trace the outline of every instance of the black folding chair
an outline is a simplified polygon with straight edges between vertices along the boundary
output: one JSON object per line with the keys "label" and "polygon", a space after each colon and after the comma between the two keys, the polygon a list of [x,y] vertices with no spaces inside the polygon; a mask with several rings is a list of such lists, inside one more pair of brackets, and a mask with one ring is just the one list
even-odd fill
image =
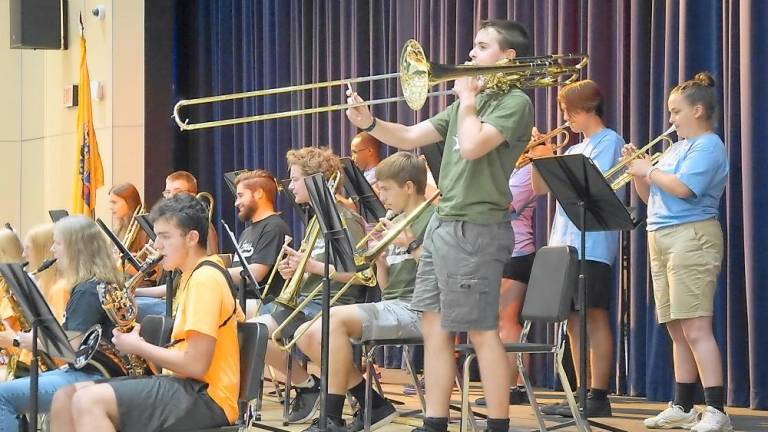
{"label": "black folding chair", "polygon": [[[522,353],[547,353],[555,355],[557,372],[564,389],[566,398],[578,430],[585,431],[589,429],[580,414],[567,376],[562,364],[565,348],[567,319],[578,282],[578,259],[576,249],[570,246],[553,246],[540,248],[535,258],[523,305],[521,317],[524,321],[519,343],[509,343],[504,345],[506,352],[517,353],[517,362],[520,374],[523,378],[527,394],[538,423],[539,431],[548,431],[534,394],[530,379],[522,361]],[[463,366],[461,432],[466,431],[469,426],[477,430],[474,420],[470,420],[469,391],[470,366],[476,355],[471,344],[457,345],[457,350],[466,354]],[[533,343],[526,341],[532,323],[556,324],[556,337],[554,343]]]}

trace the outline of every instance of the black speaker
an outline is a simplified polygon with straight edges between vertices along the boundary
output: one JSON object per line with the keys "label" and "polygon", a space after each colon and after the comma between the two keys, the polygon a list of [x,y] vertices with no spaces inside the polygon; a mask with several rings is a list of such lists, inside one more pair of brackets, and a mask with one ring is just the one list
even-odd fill
{"label": "black speaker", "polygon": [[46,49],[67,50],[67,24],[68,20],[67,13],[67,0],[10,0],[10,49]]}

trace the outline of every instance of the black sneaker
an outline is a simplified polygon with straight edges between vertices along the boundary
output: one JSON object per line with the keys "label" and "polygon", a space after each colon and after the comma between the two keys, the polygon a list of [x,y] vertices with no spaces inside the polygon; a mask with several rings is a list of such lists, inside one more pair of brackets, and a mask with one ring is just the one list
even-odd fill
{"label": "black sneaker", "polygon": [[[541,409],[541,413],[545,415],[562,415],[563,409],[569,413],[570,413],[570,409],[568,403],[566,399],[554,404],[544,405]],[[579,400],[578,394],[574,394],[574,399],[575,397],[577,404]]]}
{"label": "black sneaker", "polygon": [[[398,414],[393,404],[388,401],[386,403],[377,408],[372,408],[371,413],[371,423],[370,430],[375,430],[392,422],[398,415]],[[349,427],[349,432],[358,432],[364,430],[364,413],[362,408],[355,412],[353,421]]]}
{"label": "black sneaker", "polygon": [[290,423],[305,423],[314,417],[318,410],[320,401],[319,379],[315,379],[315,384],[310,388],[296,388],[296,395],[292,402],[287,420]]}
{"label": "black sneaker", "polygon": [[[327,422],[326,432],[348,432],[346,424],[344,420],[340,418],[339,422],[328,417]],[[319,423],[319,418],[315,418],[312,422],[310,426],[301,432],[320,432]]]}
{"label": "black sneaker", "polygon": [[[609,399],[593,399],[590,394],[587,398],[587,403],[586,405],[588,418],[611,417],[612,415],[611,405]],[[572,417],[572,414],[567,404],[560,411],[555,414],[565,417]],[[580,411],[582,407],[579,405]]]}
{"label": "black sneaker", "polygon": [[[509,390],[509,404],[511,405],[528,404],[529,402],[527,392],[523,389],[521,389],[516,387]],[[485,399],[486,398],[483,397],[476,399],[475,404],[478,406],[486,406],[487,404]]]}

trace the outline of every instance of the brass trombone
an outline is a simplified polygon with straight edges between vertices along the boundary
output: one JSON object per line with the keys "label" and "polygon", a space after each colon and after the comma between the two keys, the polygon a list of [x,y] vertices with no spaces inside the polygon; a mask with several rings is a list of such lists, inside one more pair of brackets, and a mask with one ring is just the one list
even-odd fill
{"label": "brass trombone", "polygon": [[[330,299],[331,306],[353,285],[375,286],[376,282],[376,277],[371,265],[386,248],[430,206],[435,199],[439,196],[440,192],[436,191],[408,215],[400,221],[373,247],[355,255],[355,262],[358,268],[365,267],[359,271]],[[281,349],[286,351],[290,350],[312,325],[316,321],[321,317],[322,313],[316,315],[306,323],[303,330],[294,334],[290,342],[283,344],[279,340],[283,329],[301,312],[312,299],[323,290],[322,282],[315,287],[271,335],[272,341]]]}
{"label": "brass trombone", "polygon": [[521,168],[531,163],[531,159],[526,156],[532,149],[553,139],[563,134],[563,139],[560,143],[549,144],[555,152],[568,144],[570,137],[568,130],[570,126],[568,122],[565,123],[550,131],[536,139],[530,141],[526,146],[518,160],[515,167],[517,169]]}
{"label": "brass trombone", "polygon": [[[379,230],[383,227],[384,222],[380,221],[373,227],[369,231],[364,237],[359,240],[355,247],[356,249],[360,249],[364,247],[370,238]],[[391,210],[387,210],[384,218],[390,221],[394,219],[397,215]]]}
{"label": "brass trombone", "polygon": [[[180,130],[191,130],[239,124],[301,115],[343,110],[356,106],[373,105],[404,101],[414,110],[420,109],[428,97],[450,94],[452,90],[429,93],[429,88],[440,83],[468,76],[483,76],[485,91],[505,91],[512,87],[529,88],[538,88],[562,85],[576,80],[588,61],[588,56],[581,54],[557,54],[533,57],[521,57],[500,64],[488,66],[439,64],[428,61],[421,45],[412,39],[405,43],[401,51],[399,66],[399,73],[390,73],[365,77],[351,78],[268,89],[181,100],[174,106],[173,117]],[[195,123],[191,123],[179,113],[185,106],[200,105],[323,88],[395,78],[400,78],[401,88],[404,96],[387,98],[350,104],[346,103],[310,108]]]}
{"label": "brass trombone", "polygon": [[[611,187],[614,191],[619,189],[633,180],[633,176],[626,171],[614,179],[612,178],[617,174],[634,160],[648,152],[652,147],[661,141],[666,141],[670,144],[673,144],[672,139],[667,136],[676,130],[675,126],[673,125],[663,133],[635,152],[625,157],[618,163],[604,173],[604,177],[610,182]],[[664,151],[654,153],[651,157],[651,164],[655,165],[663,154]]]}
{"label": "brass trombone", "polygon": [[205,205],[207,210],[208,216],[208,220],[209,224],[211,224],[214,211],[214,197],[210,193],[206,192],[199,192],[195,197]]}

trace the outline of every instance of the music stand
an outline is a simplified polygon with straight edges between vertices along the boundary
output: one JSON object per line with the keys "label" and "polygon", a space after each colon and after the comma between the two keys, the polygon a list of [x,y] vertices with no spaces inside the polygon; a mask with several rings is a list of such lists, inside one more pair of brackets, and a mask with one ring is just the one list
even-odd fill
{"label": "music stand", "polygon": [[131,265],[136,271],[140,271],[141,265],[127,248],[117,237],[104,223],[100,218],[96,218],[96,223],[99,227],[107,236],[119,251],[123,263],[127,263]]}
{"label": "music stand", "polygon": [[354,163],[350,158],[341,158],[345,178],[344,189],[348,196],[358,204],[360,215],[364,218],[366,222],[374,224],[386,215],[386,210],[384,206],[361,170]]}
{"label": "music stand", "polygon": [[224,180],[232,194],[236,197],[236,188],[235,181],[236,177],[242,173],[250,171],[246,169],[241,169],[243,170],[238,170],[230,172],[223,173]]}
{"label": "music stand", "polygon": [[156,234],[153,229],[153,224],[149,218],[149,214],[140,214],[135,216],[135,219],[141,228],[153,242],[156,238]]}
{"label": "music stand", "polygon": [[38,345],[38,339],[42,343],[45,352],[54,357],[61,358],[68,362],[73,362],[76,356],[64,331],[56,319],[38,287],[29,275],[23,269],[21,263],[0,264],[0,273],[10,288],[15,300],[19,306],[20,312],[31,326],[32,344],[32,356],[29,373],[30,381],[30,430],[37,431],[38,397],[38,382],[39,378],[38,363],[39,352]]}
{"label": "music stand", "polygon": [[51,219],[54,223],[63,218],[69,215],[68,211],[63,209],[55,209],[53,210],[49,210],[48,212]]}
{"label": "music stand", "polygon": [[283,179],[278,181],[280,187],[280,191],[285,195],[288,200],[290,204],[294,209],[295,213],[299,216],[304,226],[306,227],[308,223],[309,219],[309,214],[311,210],[308,205],[304,204],[300,204],[296,203],[295,196],[289,189],[290,179]]}
{"label": "music stand", "polygon": [[340,217],[336,204],[335,193],[328,188],[326,178],[320,173],[304,178],[312,208],[323,233],[325,251],[324,256],[323,289],[322,302],[321,357],[320,412],[319,427],[320,431],[326,431],[327,425],[328,367],[329,357],[328,349],[329,333],[329,317],[331,282],[329,273],[331,259],[337,272],[357,272],[354,257],[354,252],[349,234]]}
{"label": "music stand", "polygon": [[234,234],[224,220],[220,220],[227,233],[229,238],[233,245],[236,254],[242,267],[240,274],[241,276],[241,284],[238,296],[241,303],[241,307],[245,309],[246,307],[246,287],[249,282],[253,285],[258,299],[263,305],[264,301],[261,295],[261,288],[246,261],[239,248],[239,245]]}
{"label": "music stand", "polygon": [[[641,221],[634,220],[593,161],[582,154],[559,155],[533,159],[534,166],[556,200],[561,206],[569,218],[580,231],[580,257],[578,291],[578,297],[580,324],[580,349],[579,394],[582,416],[587,423],[602,429],[617,432],[624,432],[620,429],[590,420],[584,408],[586,404],[587,370],[587,329],[586,312],[587,298],[585,272],[586,260],[586,231],[628,231],[634,229]],[[575,423],[575,420],[557,425],[552,430],[569,426]]]}

